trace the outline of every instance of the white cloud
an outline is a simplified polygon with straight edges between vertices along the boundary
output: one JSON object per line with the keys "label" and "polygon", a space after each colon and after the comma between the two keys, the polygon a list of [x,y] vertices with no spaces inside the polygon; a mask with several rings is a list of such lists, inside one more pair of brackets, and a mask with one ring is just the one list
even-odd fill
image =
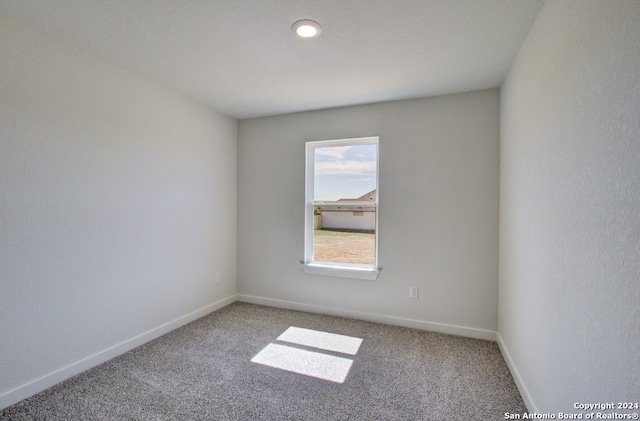
{"label": "white cloud", "polygon": [[376,161],[346,161],[323,162],[315,162],[315,175],[368,175],[376,172]]}
{"label": "white cloud", "polygon": [[334,147],[324,147],[316,148],[315,151],[316,155],[325,156],[331,157],[337,159],[343,159],[346,152],[354,146],[336,146]]}

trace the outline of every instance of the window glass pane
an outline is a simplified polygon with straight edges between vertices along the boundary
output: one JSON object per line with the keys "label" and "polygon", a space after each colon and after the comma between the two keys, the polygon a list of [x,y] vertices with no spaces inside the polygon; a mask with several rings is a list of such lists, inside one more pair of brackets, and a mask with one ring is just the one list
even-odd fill
{"label": "window glass pane", "polygon": [[316,146],[314,150],[314,165],[313,182],[315,221],[313,256],[313,261],[369,265],[375,265],[376,241],[377,165],[377,143],[330,146]]}
{"label": "window glass pane", "polygon": [[366,144],[358,145],[323,147],[316,147],[314,161],[314,201],[337,201],[341,199],[357,199],[376,188],[377,154],[377,144]]}

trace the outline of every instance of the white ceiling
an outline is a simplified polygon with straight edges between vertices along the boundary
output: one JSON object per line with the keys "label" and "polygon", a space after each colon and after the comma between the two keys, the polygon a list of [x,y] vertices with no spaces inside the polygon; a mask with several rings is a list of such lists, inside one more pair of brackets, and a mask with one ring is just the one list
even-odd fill
{"label": "white ceiling", "polygon": [[[188,96],[228,115],[240,119],[332,107],[420,97],[498,87],[543,4],[543,0],[74,0],[0,0],[0,13],[24,24],[41,33],[60,40]],[[291,29],[293,22],[306,18],[316,20],[322,25],[323,33],[317,39],[305,40],[296,38]]]}

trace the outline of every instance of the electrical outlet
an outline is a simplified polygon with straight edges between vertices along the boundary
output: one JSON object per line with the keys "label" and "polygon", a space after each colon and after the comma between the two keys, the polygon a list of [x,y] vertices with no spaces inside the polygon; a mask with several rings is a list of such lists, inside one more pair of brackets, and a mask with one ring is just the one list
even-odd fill
{"label": "electrical outlet", "polygon": [[221,283],[222,281],[222,275],[221,273],[217,273],[216,276],[216,283]]}
{"label": "electrical outlet", "polygon": [[411,286],[410,289],[409,294],[409,298],[414,299],[418,299],[419,295],[419,290],[418,286]]}

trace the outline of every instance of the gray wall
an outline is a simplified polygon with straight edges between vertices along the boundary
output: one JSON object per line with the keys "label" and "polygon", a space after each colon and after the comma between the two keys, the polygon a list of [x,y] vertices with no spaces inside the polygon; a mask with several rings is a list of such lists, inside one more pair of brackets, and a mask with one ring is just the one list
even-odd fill
{"label": "gray wall", "polygon": [[[0,408],[14,402],[233,300],[236,289],[236,182],[237,122],[198,106],[174,94],[112,66],[51,41],[9,21],[0,18]],[[221,285],[214,282],[217,272],[224,276]]]}
{"label": "gray wall", "polygon": [[499,328],[501,344],[530,409],[542,412],[574,412],[573,403],[640,401],[640,44],[640,1],[547,1],[521,50],[501,90],[501,168]]}
{"label": "gray wall", "polygon": [[[241,300],[348,316],[486,338],[495,338],[497,319],[499,130],[499,90],[487,90],[462,94],[303,113],[241,121],[239,125],[238,184],[238,287]],[[383,269],[377,281],[332,278],[305,274],[299,262],[303,257],[305,141],[359,137],[380,136],[380,155],[379,262]],[[419,286],[419,300],[409,300],[409,286]]]}

